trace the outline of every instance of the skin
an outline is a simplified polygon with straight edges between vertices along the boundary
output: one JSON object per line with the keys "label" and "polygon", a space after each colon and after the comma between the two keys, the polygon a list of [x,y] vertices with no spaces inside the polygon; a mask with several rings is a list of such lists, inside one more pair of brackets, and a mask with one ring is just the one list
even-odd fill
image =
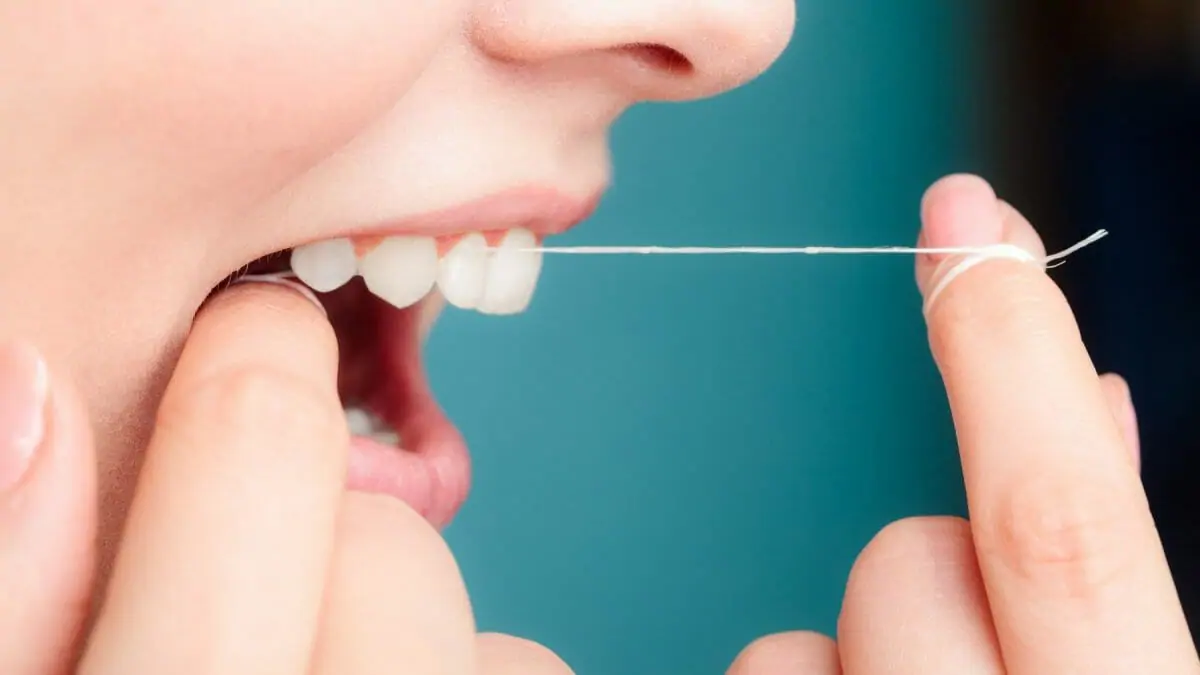
{"label": "skin", "polygon": [[[138,0],[0,0],[0,305],[0,400],[3,491],[0,498],[0,673],[143,673],[566,673],[566,665],[533,642],[475,632],[463,581],[442,539],[430,525],[398,501],[343,490],[347,435],[336,396],[336,342],[319,308],[282,286],[238,285],[201,307],[210,289],[229,272],[255,257],[347,227],[439,208],[519,183],[544,180],[581,195],[607,179],[603,132],[620,112],[636,101],[705,97],[749,80],[772,62],[791,34],[794,6],[785,0],[554,0],[305,2],[302,10],[255,2],[151,3]],[[1063,299],[1041,270],[999,260],[962,274],[929,312],[931,345],[946,382],[961,443],[973,521],[913,520],[892,525],[869,545],[852,573],[837,642],[801,632],[763,639],[738,658],[732,672],[889,673],[1200,673],[1136,474],[1132,406],[1119,379],[1096,377]],[[977,180],[958,177],[936,186],[924,204],[925,241],[936,246],[1006,240],[1039,248],[1034,231]],[[49,399],[33,456],[13,454],[12,420],[20,417],[38,357],[49,363]],[[629,44],[668,46],[691,60],[690,73],[652,61]],[[918,284],[928,289],[938,261],[919,262]]]}
{"label": "skin", "polygon": [[[115,552],[159,404],[196,314],[210,290],[231,272],[262,255],[357,228],[433,211],[519,186],[545,184],[582,200],[606,185],[609,175],[607,128],[634,103],[711,96],[753,79],[772,63],[790,39],[796,11],[792,0],[310,0],[297,5],[259,0],[148,2],[144,0],[0,0],[0,297],[0,336],[19,336],[33,343],[75,382],[95,432],[102,566]],[[686,71],[653,56],[672,49],[690,62]]]}
{"label": "skin", "polygon": [[[891,524],[874,538],[856,561],[847,584],[836,640],[808,633],[783,634],[759,640],[740,655],[731,672],[740,675],[799,673],[806,675],[905,675],[1086,673],[1102,675],[1124,673],[1200,674],[1200,668],[1137,472],[1136,422],[1128,388],[1117,375],[1096,376],[1068,304],[1050,278],[1034,265],[999,259],[976,266],[953,282],[927,312],[931,350],[943,376],[957,429],[971,518],[913,518]],[[936,247],[1014,243],[1037,255],[1045,251],[1031,225],[978,178],[955,175],[936,184],[924,199],[922,241]],[[921,259],[916,267],[919,288],[932,288],[946,267],[937,260]]]}
{"label": "skin", "polygon": [[[8,595],[0,614],[0,667],[16,675],[65,672],[82,656],[78,672],[89,674],[156,672],[374,673],[383,672],[563,675],[569,667],[535,642],[499,635],[476,635],[463,581],[442,539],[430,525],[398,500],[344,491],[342,484],[347,438],[336,393],[336,340],[321,310],[301,294],[279,285],[241,284],[218,296],[201,311],[164,397],[109,590],[94,625],[87,624],[97,507],[94,475],[86,469],[95,451],[83,401],[62,371],[51,367],[47,427],[27,472],[0,500],[0,575]],[[891,524],[872,540],[855,563],[846,590],[837,641],[804,631],[763,637],[736,658],[730,675],[835,675],[999,673],[1200,673],[1200,667],[1139,480],[1132,403],[1120,378],[1095,374],[1063,296],[1038,266],[997,258],[959,275],[927,310],[932,350],[946,384],[960,442],[971,519],[915,518]],[[976,177],[951,177],[934,186],[925,199],[923,240],[935,246],[985,245],[1002,241],[1043,252],[1030,225]],[[0,408],[16,411],[32,348],[10,345],[0,352]],[[918,262],[918,288],[929,288],[958,260]]]}

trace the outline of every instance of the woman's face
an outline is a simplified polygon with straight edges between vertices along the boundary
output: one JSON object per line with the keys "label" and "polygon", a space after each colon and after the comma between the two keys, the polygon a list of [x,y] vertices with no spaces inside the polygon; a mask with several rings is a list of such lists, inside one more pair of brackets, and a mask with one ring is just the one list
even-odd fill
{"label": "woman's face", "polygon": [[[359,263],[383,234],[437,235],[439,266],[459,233],[482,231],[494,245],[515,228],[526,227],[540,238],[583,218],[609,181],[607,129],[635,101],[702,98],[736,86],[760,74],[784,49],[794,25],[794,0],[153,0],[0,0],[0,333],[34,339],[57,365],[70,371],[91,408],[99,446],[107,545],[118,529],[157,402],[194,314],[213,288],[250,261],[303,244],[353,235]],[[461,280],[454,288],[456,303],[498,313],[516,312],[528,300],[510,275],[483,290]],[[375,288],[395,301],[421,279],[376,279]],[[461,489],[427,510],[444,523],[466,489]],[[423,322],[437,307],[432,299],[415,307]],[[488,275],[467,265],[459,278]],[[516,278],[534,269],[515,262]],[[410,428],[418,422],[389,419],[395,426]]]}

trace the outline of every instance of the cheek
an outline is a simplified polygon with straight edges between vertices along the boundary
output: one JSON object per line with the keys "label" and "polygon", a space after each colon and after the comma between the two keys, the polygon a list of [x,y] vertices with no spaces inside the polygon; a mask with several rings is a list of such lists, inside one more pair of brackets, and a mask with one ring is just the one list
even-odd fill
{"label": "cheek", "polygon": [[454,46],[466,16],[467,0],[308,0],[293,3],[269,0],[74,0],[75,15],[62,24],[67,44],[78,45],[65,57],[77,61],[72,71],[88,75],[80,87],[89,93],[91,117],[82,123],[100,138],[132,138],[139,152],[164,154],[154,159],[220,176],[242,176],[272,168],[281,172],[313,162],[340,146],[395,104],[440,51]]}

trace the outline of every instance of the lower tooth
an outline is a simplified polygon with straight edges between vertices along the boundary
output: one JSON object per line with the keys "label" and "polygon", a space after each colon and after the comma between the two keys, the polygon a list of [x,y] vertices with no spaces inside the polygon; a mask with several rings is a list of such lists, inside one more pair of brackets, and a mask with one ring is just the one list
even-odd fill
{"label": "lower tooth", "polygon": [[383,444],[399,447],[400,443],[400,438],[398,433],[393,431],[381,431],[368,435],[372,439]]}
{"label": "lower tooth", "polygon": [[345,416],[349,431],[352,435],[366,437],[388,445],[399,446],[400,440],[398,433],[390,428],[386,422],[376,415],[360,407],[352,406],[344,409]]}
{"label": "lower tooth", "polygon": [[349,431],[352,435],[363,436],[369,435],[376,431],[376,421],[373,415],[361,408],[355,407],[349,407],[344,409],[345,416]]}

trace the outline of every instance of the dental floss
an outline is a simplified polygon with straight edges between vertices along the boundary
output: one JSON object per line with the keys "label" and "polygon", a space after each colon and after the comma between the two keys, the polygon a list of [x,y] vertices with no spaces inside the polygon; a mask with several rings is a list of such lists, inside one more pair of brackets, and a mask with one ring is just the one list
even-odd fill
{"label": "dental floss", "polygon": [[297,278],[294,272],[289,271],[285,272],[264,274],[249,274],[243,275],[234,280],[231,285],[251,283],[264,283],[284,286],[296,291],[321,310],[322,314],[328,315],[324,306],[315,293],[308,286],[291,280]]}
{"label": "dental floss", "polygon": [[[933,273],[932,278],[937,279],[937,283],[928,294],[923,306],[923,312],[927,315],[936,300],[950,284],[954,280],[970,269],[986,261],[993,260],[1006,259],[1028,264],[1032,264],[1040,262],[1034,256],[1027,251],[1017,246],[1009,244],[999,244],[960,258],[953,257],[945,259]],[[1060,257],[1065,253],[1069,255],[1070,248],[1065,252],[1055,255]]]}
{"label": "dental floss", "polygon": [[[1060,266],[1066,258],[1108,236],[1108,230],[1101,229],[1066,249],[1037,260],[1030,254],[1014,246],[1005,244],[976,247],[946,247],[942,248],[891,246],[869,247],[842,247],[820,246],[790,247],[765,247],[749,246],[715,247],[613,246],[578,246],[534,247],[515,249],[522,252],[567,255],[885,255],[889,254],[910,255],[965,255],[973,257],[963,261],[964,268],[947,275],[931,298],[951,279],[975,264],[989,258],[1002,257],[1030,262],[1039,262],[1048,269]],[[289,270],[245,280],[279,281],[296,278],[295,273]],[[491,251],[499,250],[492,246]]]}
{"label": "dental floss", "polygon": [[[893,246],[869,247],[832,247],[826,246],[780,247],[736,246],[728,247],[696,247],[692,246],[676,247],[652,246],[549,246],[517,249],[524,252],[569,255],[831,255],[868,255],[891,254],[914,255],[922,254],[951,255],[984,254],[995,246],[932,248]],[[1046,257],[1041,261],[1049,267],[1056,267],[1067,257],[1107,236],[1108,231],[1101,229],[1069,248]]]}

